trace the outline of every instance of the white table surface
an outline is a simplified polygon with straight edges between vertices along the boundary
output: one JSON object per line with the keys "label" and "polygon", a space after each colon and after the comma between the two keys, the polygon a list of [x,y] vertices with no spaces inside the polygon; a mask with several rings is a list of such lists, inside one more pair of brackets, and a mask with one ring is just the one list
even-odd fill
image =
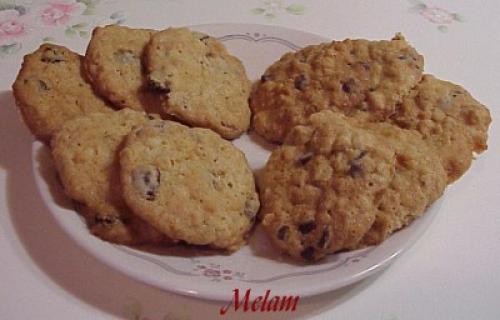
{"label": "white table surface", "polygon": [[[148,1],[88,0],[79,3],[75,0],[12,1],[0,0],[0,319],[138,319],[145,320],[176,319],[331,319],[500,319],[500,160],[500,133],[496,120],[500,115],[497,106],[500,100],[500,1],[390,1],[386,0],[358,1],[297,0],[267,1],[191,1],[178,0]],[[58,226],[43,204],[33,180],[31,165],[31,146],[33,139],[17,114],[10,87],[19,69],[23,55],[35,49],[45,38],[80,52],[85,48],[89,31],[94,25],[118,22],[135,27],[160,28],[171,26],[233,22],[277,25],[307,31],[334,39],[355,38],[384,39],[401,30],[426,59],[425,71],[463,85],[479,100],[490,108],[494,121],[490,129],[489,150],[478,158],[464,177],[447,189],[443,205],[437,217],[421,239],[385,271],[344,289],[314,297],[301,299],[296,313],[257,314],[233,312],[221,317],[218,313],[222,303],[199,300],[168,293],[133,280],[104,265],[75,244]]]}

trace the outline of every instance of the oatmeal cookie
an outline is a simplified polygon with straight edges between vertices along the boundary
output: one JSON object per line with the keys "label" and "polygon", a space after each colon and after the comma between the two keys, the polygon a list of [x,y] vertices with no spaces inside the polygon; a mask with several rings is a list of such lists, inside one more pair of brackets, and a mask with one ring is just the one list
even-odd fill
{"label": "oatmeal cookie", "polygon": [[370,229],[364,236],[360,243],[360,246],[379,244],[394,232],[406,226],[416,218],[422,215],[431,204],[441,196],[447,184],[447,175],[436,152],[424,142],[419,134],[412,130],[405,130],[386,123],[377,124],[362,124],[364,128],[380,136],[390,147],[396,155],[395,174],[387,188],[381,191],[378,195],[379,202],[376,208],[376,218]]}
{"label": "oatmeal cookie", "polygon": [[244,244],[246,235],[252,226],[259,207],[259,202],[254,183],[254,178],[243,153],[210,129],[190,128],[175,122],[158,120],[147,124],[134,130],[128,137],[120,154],[121,178],[124,198],[135,213],[174,240],[182,240],[190,244],[203,245],[234,251]]}
{"label": "oatmeal cookie", "polygon": [[486,107],[477,101],[463,88],[450,82],[440,80],[431,75],[424,75],[423,79],[397,107],[395,114],[391,116],[390,121],[403,128],[416,130],[421,133],[424,139],[439,155],[448,175],[448,179],[450,183],[459,178],[470,166],[474,153],[480,153],[487,149],[487,134],[489,125],[491,121],[490,113]]}
{"label": "oatmeal cookie", "polygon": [[322,110],[328,109],[340,112],[350,116],[359,116],[373,120],[384,120],[394,112],[395,107],[421,79],[423,67],[423,57],[405,41],[401,34],[397,34],[391,41],[346,40],[309,46],[294,53],[287,53],[265,71],[252,95],[250,104],[253,112],[252,125],[256,132],[268,140],[275,142],[282,142],[287,132],[296,125],[305,123],[309,115]]}
{"label": "oatmeal cookie", "polygon": [[82,63],[83,57],[64,47],[51,44],[43,44],[34,52],[25,56],[23,62],[22,67],[13,85],[13,93],[24,120],[31,132],[39,139],[48,143],[53,134],[67,121],[79,116],[95,112],[112,112],[110,106],[96,95],[85,79],[82,72]]}
{"label": "oatmeal cookie", "polygon": [[142,64],[142,57],[144,48],[155,31],[146,29],[133,29],[122,26],[111,25],[103,27],[96,27],[93,31],[92,36],[85,55],[85,69],[95,89],[119,108],[126,108],[160,114],[160,102],[157,94],[148,90]]}
{"label": "oatmeal cookie", "polygon": [[394,178],[396,157],[394,151],[377,135],[349,123],[343,115],[326,110],[311,116],[305,125],[300,125],[291,130],[282,146],[273,151],[259,180],[260,194],[262,206],[260,214],[264,228],[277,247],[295,258],[313,261],[340,250],[355,248],[375,221],[379,193],[386,189]]}
{"label": "oatmeal cookie", "polygon": [[248,104],[248,99],[250,91],[250,84],[242,64],[237,58],[229,54],[223,44],[216,39],[207,35],[184,28],[170,28],[153,35],[145,51],[145,61],[149,82],[157,91],[162,93],[162,108],[166,113],[187,124],[194,126],[209,128],[215,131],[225,138],[232,139],[237,137],[248,129],[250,121],[250,110]]}
{"label": "oatmeal cookie", "polygon": [[55,134],[51,144],[54,161],[65,191],[69,197],[85,205],[86,209],[82,211],[92,233],[105,240],[116,243],[125,244],[139,244],[157,242],[163,240],[163,235],[131,212],[123,200],[120,181],[118,152],[124,138],[134,126],[147,122],[152,117],[142,113],[126,109],[109,114],[93,114],[75,119],[66,123],[59,132]]}

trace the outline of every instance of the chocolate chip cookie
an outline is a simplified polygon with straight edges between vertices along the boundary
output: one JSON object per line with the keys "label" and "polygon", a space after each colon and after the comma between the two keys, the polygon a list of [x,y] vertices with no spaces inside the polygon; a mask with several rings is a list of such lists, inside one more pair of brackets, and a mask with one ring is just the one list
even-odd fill
{"label": "chocolate chip cookie", "polygon": [[22,67],[13,85],[13,93],[26,125],[35,136],[42,141],[49,142],[53,134],[67,121],[79,116],[95,112],[113,112],[108,104],[96,95],[85,79],[82,72],[82,63],[83,57],[64,47],[51,44],[44,44],[32,53],[25,56]]}
{"label": "chocolate chip cookie", "polygon": [[255,89],[250,103],[253,114],[253,127],[258,134],[273,142],[282,142],[286,134],[296,125],[305,123],[309,115],[325,109],[337,111],[350,116],[358,116],[376,121],[384,120],[394,112],[395,107],[421,79],[423,67],[423,57],[405,41],[402,35],[398,34],[390,41],[346,40],[309,46],[294,53],[287,53],[265,71]]}
{"label": "chocolate chip cookie", "polygon": [[255,216],[259,208],[258,196],[255,190],[254,178],[243,153],[210,129],[190,128],[175,122],[158,120],[148,123],[134,130],[128,137],[120,154],[121,178],[124,199],[135,213],[174,240],[182,240],[190,244],[206,245],[231,251],[235,250],[245,243],[246,236],[253,224]]}
{"label": "chocolate chip cookie", "polygon": [[69,197],[83,204],[87,208],[82,212],[88,223],[89,228],[93,234],[107,241],[123,244],[135,244],[152,243],[162,241],[164,236],[144,221],[132,213],[123,200],[120,186],[119,165],[118,153],[124,138],[130,131],[132,127],[149,121],[150,117],[142,112],[126,109],[108,114],[93,114],[75,119],[68,122],[55,135],[52,141],[52,153],[56,168],[66,193]]}
{"label": "chocolate chip cookie", "polygon": [[248,104],[250,84],[242,64],[237,58],[229,54],[225,47],[216,39],[207,35],[184,28],[170,28],[153,35],[145,51],[145,61],[149,82],[162,96],[162,108],[168,114],[183,122],[192,126],[209,128],[215,131],[225,138],[230,139],[236,138],[248,129],[250,121],[250,110]]}
{"label": "chocolate chip cookie", "polygon": [[291,130],[282,146],[273,151],[259,180],[261,203],[262,225],[276,246],[293,257],[312,261],[320,259],[326,255],[341,250],[355,248],[375,221],[378,202],[378,194],[389,186],[395,175],[396,154],[379,136],[349,123],[343,115],[327,110],[311,116],[306,124],[297,126]]}

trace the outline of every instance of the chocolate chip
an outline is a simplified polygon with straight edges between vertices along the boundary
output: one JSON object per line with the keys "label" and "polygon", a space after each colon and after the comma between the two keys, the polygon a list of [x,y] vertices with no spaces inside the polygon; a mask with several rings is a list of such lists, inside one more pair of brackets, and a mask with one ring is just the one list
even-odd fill
{"label": "chocolate chip", "polygon": [[49,89],[48,85],[43,81],[41,80],[37,80],[37,83],[40,90],[48,91]]}
{"label": "chocolate chip", "polygon": [[366,71],[370,70],[371,67],[369,63],[363,62],[360,63],[360,64]]}
{"label": "chocolate chip", "polygon": [[171,88],[167,85],[161,82],[160,82],[150,79],[148,82],[150,88],[159,93],[165,94],[167,95],[171,92]]}
{"label": "chocolate chip", "polygon": [[279,240],[283,240],[288,236],[289,230],[290,229],[289,226],[285,225],[279,228],[277,233],[277,237]]}
{"label": "chocolate chip", "polygon": [[203,38],[198,39],[203,42],[208,39],[209,39],[209,36],[207,35],[205,36],[201,37]]}
{"label": "chocolate chip", "polygon": [[342,90],[346,93],[351,93],[356,85],[356,83],[354,79],[348,79],[347,81],[342,83]]}
{"label": "chocolate chip", "polygon": [[300,90],[304,90],[309,83],[309,81],[305,75],[301,74],[302,75],[297,76],[294,81],[294,85],[296,89]]}
{"label": "chocolate chip", "polygon": [[399,58],[397,59],[401,60],[405,60],[409,57],[405,55],[401,55],[397,57]]}
{"label": "chocolate chip", "polygon": [[309,261],[313,260],[315,251],[314,247],[310,246],[306,248],[301,252],[301,254],[302,258]]}
{"label": "chocolate chip", "polygon": [[262,75],[260,79],[262,81],[260,82],[265,82],[273,79],[272,78],[270,75],[263,74],[265,75]]}
{"label": "chocolate chip", "polygon": [[316,227],[316,222],[314,221],[310,221],[300,224],[298,228],[301,233],[303,234],[307,234],[314,230]]}
{"label": "chocolate chip", "polygon": [[368,152],[365,150],[361,151],[360,154],[353,160],[359,160],[363,158]]}
{"label": "chocolate chip", "polygon": [[329,241],[329,238],[330,234],[328,228],[325,228],[323,231],[322,235],[317,244],[318,247],[323,249],[326,248]]}
{"label": "chocolate chip", "polygon": [[155,200],[160,184],[160,172],[157,168],[149,166],[151,167],[141,167],[135,168],[132,172],[132,178],[133,184],[136,189],[145,199],[150,201]]}
{"label": "chocolate chip", "polygon": [[352,162],[348,172],[351,177],[355,178],[359,177],[363,174],[363,170],[362,165],[356,162]]}
{"label": "chocolate chip", "polygon": [[308,153],[302,154],[302,155],[298,157],[297,161],[302,165],[306,165],[312,158],[315,155],[311,152],[306,152]]}

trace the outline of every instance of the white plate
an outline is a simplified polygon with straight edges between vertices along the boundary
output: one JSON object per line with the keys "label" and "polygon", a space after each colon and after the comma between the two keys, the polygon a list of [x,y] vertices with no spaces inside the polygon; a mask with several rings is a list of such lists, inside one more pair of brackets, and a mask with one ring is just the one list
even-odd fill
{"label": "white plate", "polygon": [[[257,229],[248,246],[231,255],[220,255],[207,251],[183,248],[157,249],[140,249],[106,243],[89,234],[83,221],[72,209],[68,200],[63,197],[61,188],[57,182],[47,148],[37,142],[33,144],[33,169],[39,189],[52,214],[66,232],[80,245],[106,264],[134,278],[166,290],[207,299],[228,300],[232,298],[234,289],[239,288],[241,292],[252,288],[252,295],[262,294],[269,289],[273,295],[299,295],[303,297],[334,290],[360,280],[386,266],[418,239],[428,226],[439,209],[439,202],[432,206],[425,215],[414,222],[407,228],[395,234],[378,246],[350,252],[335,254],[317,264],[311,265],[298,264],[276,253],[261,230]],[[232,53],[242,60],[251,79],[258,79],[268,65],[275,61],[285,52],[298,49],[304,46],[328,40],[322,37],[304,32],[271,26],[237,24],[198,25],[192,28],[220,38]],[[243,136],[234,143],[244,151],[253,169],[257,170],[265,164],[272,147],[253,136]]]}

